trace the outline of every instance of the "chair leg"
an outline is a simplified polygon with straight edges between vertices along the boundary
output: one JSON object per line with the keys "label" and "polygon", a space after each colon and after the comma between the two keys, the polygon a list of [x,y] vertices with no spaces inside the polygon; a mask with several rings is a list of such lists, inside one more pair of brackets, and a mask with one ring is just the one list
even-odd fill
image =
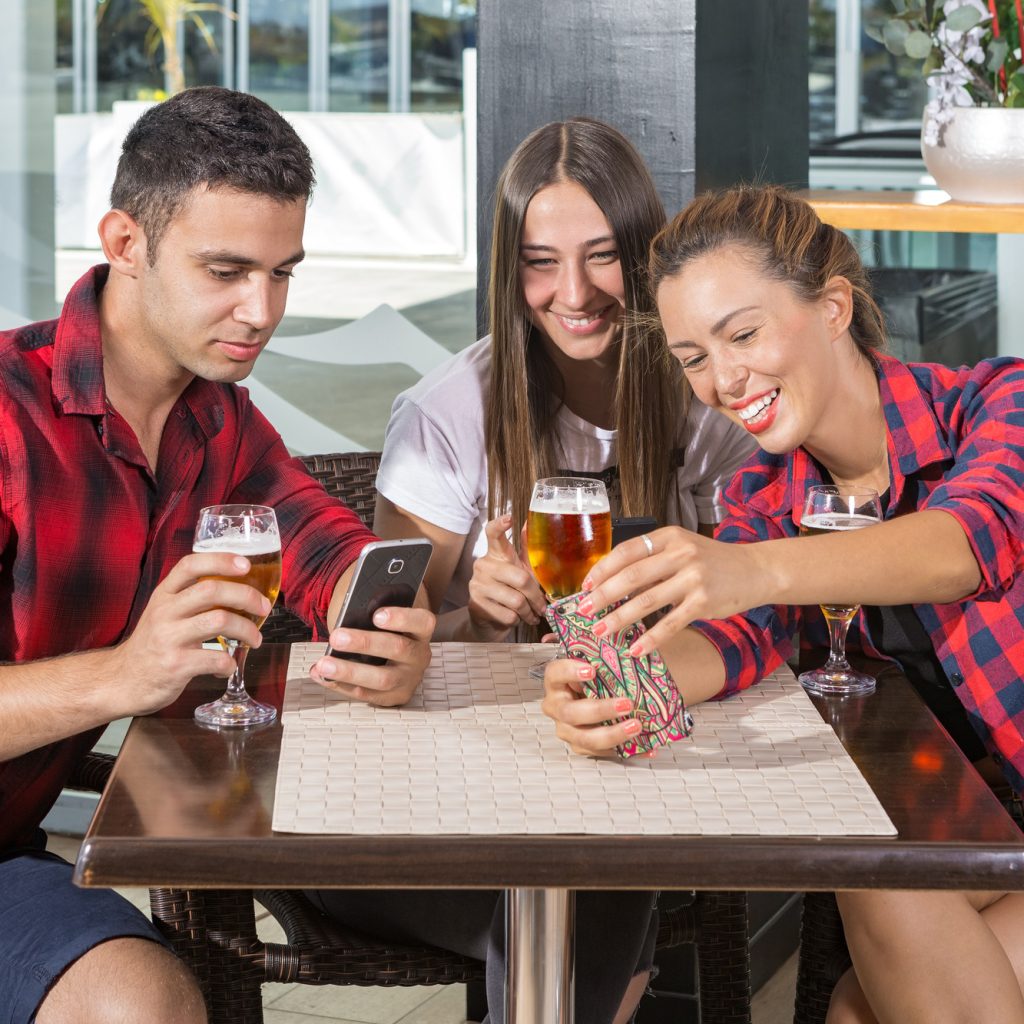
{"label": "chair leg", "polygon": [[697,943],[700,1019],[702,1024],[751,1024],[751,994],[747,899],[746,892],[703,892],[698,897],[700,923]]}
{"label": "chair leg", "polygon": [[833,892],[809,892],[804,894],[794,1018],[794,1024],[824,1024],[833,990],[838,980],[850,965],[841,918]]}
{"label": "chair leg", "polygon": [[261,987],[264,977],[263,944],[257,939],[252,894],[249,890],[232,891],[153,889],[149,891],[153,921],[175,951],[195,973],[206,1000],[210,1024],[263,1024],[262,996]]}

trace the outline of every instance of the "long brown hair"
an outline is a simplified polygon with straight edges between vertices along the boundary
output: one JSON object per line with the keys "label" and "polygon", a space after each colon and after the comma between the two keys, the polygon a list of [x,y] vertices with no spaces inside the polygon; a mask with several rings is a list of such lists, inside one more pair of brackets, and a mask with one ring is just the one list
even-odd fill
{"label": "long brown hair", "polygon": [[615,401],[618,463],[624,515],[664,516],[671,487],[674,494],[674,444],[684,409],[684,386],[676,362],[668,358],[662,334],[656,324],[652,299],[644,277],[649,242],[665,223],[664,210],[648,170],[628,140],[615,129],[599,121],[581,117],[545,125],[516,147],[497,183],[490,264],[489,307],[493,359],[484,420],[488,469],[488,518],[492,518],[510,504],[514,523],[524,523],[534,479],[555,473],[555,418],[563,400],[564,382],[547,353],[525,303],[520,276],[520,246],[527,207],[538,190],[555,183],[574,182],[583,188],[605,215],[614,233],[625,289],[626,315],[622,319]]}
{"label": "long brown hair", "polygon": [[786,283],[806,302],[818,299],[831,278],[844,277],[852,284],[854,310],[849,333],[860,351],[866,355],[872,350],[886,348],[884,317],[872,296],[866,270],[851,240],[841,231],[822,222],[810,205],[778,185],[766,186],[741,186],[705,193],[692,200],[654,239],[650,248],[649,275],[653,294],[665,279],[675,276],[690,262],[726,245],[740,245],[754,257],[761,272],[768,278]]}

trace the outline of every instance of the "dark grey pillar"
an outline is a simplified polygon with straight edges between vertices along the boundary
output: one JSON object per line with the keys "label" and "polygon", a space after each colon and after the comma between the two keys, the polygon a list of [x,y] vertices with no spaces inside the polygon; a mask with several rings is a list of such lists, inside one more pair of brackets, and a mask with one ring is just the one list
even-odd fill
{"label": "dark grey pillar", "polygon": [[493,190],[499,170],[517,144],[535,127],[578,114],[600,118],[616,126],[634,142],[648,163],[670,215],[683,206],[698,189],[744,181],[777,182],[806,187],[808,162],[807,117],[807,7],[789,0],[669,0],[478,0],[478,253],[480,310],[484,309]]}

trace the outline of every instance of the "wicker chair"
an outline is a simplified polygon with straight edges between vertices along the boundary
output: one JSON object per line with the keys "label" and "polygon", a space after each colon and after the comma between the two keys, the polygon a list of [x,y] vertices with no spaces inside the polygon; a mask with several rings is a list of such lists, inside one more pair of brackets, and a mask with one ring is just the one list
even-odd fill
{"label": "wicker chair", "polygon": [[[435,947],[411,948],[387,943],[359,934],[326,917],[297,890],[235,891],[155,889],[150,892],[153,919],[174,948],[195,971],[209,1003],[211,1024],[262,1022],[261,984],[270,981],[322,985],[402,986],[472,982],[483,978],[482,963]],[[662,915],[658,936],[658,947],[696,943],[702,1024],[750,1024],[750,976],[746,893],[697,893],[690,903]],[[347,453],[304,457],[307,468],[333,494],[340,496],[368,525],[372,520],[375,498],[374,480],[380,453]],[[310,627],[278,605],[262,628],[266,640],[296,642],[310,639]],[[263,943],[256,935],[253,896],[282,924],[288,944]]]}

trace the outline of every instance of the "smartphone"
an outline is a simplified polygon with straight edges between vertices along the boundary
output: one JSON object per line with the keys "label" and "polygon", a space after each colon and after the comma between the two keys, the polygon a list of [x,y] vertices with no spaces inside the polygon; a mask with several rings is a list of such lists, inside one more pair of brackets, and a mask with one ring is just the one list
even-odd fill
{"label": "smartphone", "polygon": [[[363,630],[376,630],[372,617],[380,607],[411,607],[423,580],[432,551],[432,543],[426,539],[407,539],[371,542],[361,552],[335,627],[346,627]],[[325,655],[375,665],[384,664],[386,659],[368,655],[333,650],[328,643]]]}
{"label": "smartphone", "polygon": [[626,518],[618,517],[612,519],[612,548],[624,541],[648,533],[658,528],[658,524],[654,517],[630,517]]}

